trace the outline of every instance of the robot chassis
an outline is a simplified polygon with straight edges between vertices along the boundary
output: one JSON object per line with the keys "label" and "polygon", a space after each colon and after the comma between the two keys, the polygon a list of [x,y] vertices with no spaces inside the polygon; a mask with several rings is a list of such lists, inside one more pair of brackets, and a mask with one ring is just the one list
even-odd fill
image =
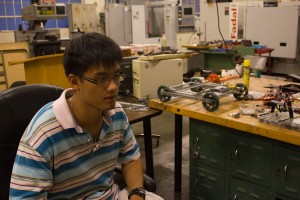
{"label": "robot chassis", "polygon": [[[242,100],[246,97],[248,93],[248,89],[246,85],[242,83],[238,83],[235,85],[226,84],[222,84],[207,82],[203,82],[198,78],[192,78],[190,82],[178,85],[167,87],[169,86],[160,86],[157,91],[157,95],[162,102],[167,102],[171,100],[171,97],[183,97],[191,99],[203,101],[202,102],[203,107],[208,111],[214,111],[218,109],[219,105],[219,98],[232,94],[238,100]],[[187,91],[189,88],[192,92]]]}

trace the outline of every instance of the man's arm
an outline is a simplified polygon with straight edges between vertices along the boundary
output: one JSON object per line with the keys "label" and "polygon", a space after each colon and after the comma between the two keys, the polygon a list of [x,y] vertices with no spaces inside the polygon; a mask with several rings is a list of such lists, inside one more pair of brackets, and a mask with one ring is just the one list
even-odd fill
{"label": "man's arm", "polygon": [[[129,192],[134,189],[136,188],[143,187],[143,167],[141,158],[140,157],[136,160],[130,162],[130,163],[122,165],[122,172],[129,191]],[[137,195],[132,195],[130,199],[130,200],[134,200],[143,199],[143,198]]]}
{"label": "man's arm", "polygon": [[10,198],[12,199],[16,198],[21,199],[30,198],[43,199],[47,199],[47,191],[51,188],[53,183],[51,171],[47,163],[41,155],[33,148],[27,144],[21,142],[18,149],[15,160],[12,173],[10,187]]}

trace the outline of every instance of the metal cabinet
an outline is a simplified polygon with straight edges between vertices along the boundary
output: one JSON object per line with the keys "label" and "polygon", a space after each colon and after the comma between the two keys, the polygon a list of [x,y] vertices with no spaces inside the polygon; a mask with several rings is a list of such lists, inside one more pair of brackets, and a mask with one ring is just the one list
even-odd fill
{"label": "metal cabinet", "polygon": [[202,166],[202,164],[214,167],[220,169],[225,169],[225,156],[226,136],[224,128],[218,127],[213,126],[208,123],[198,121],[190,118],[190,125],[191,123],[190,130],[190,145],[191,145],[190,152],[190,160],[191,164],[198,166]]}
{"label": "metal cabinet", "polygon": [[276,197],[281,195],[297,199],[300,199],[300,183],[299,185],[300,177],[300,151],[293,150],[280,146],[275,146],[274,149],[273,159],[272,174],[272,182],[274,185],[273,190],[274,188],[274,195],[278,200],[285,199],[285,198]]}
{"label": "metal cabinet", "polygon": [[72,36],[72,32],[78,30],[78,29],[82,32],[94,32],[98,31],[99,25],[98,14],[97,16],[96,10],[96,6],[93,4],[69,4],[68,7],[68,19],[70,34],[70,36]]}
{"label": "metal cabinet", "polygon": [[281,142],[244,132],[214,124],[192,119],[191,118],[189,123],[190,139],[190,199],[213,200],[290,200],[300,199],[300,147]]}
{"label": "metal cabinet", "polygon": [[225,179],[223,173],[219,173],[214,170],[209,170],[202,168],[197,167],[192,165],[190,168],[190,174],[193,174],[190,179],[190,200],[194,199],[209,200],[220,200],[224,199],[225,200],[225,195],[224,191]]}
{"label": "metal cabinet", "polygon": [[241,179],[234,178],[230,178],[230,195],[229,193],[230,198],[228,199],[233,200],[269,200],[271,197],[271,193],[269,189],[252,183],[250,182],[245,181]]}
{"label": "metal cabinet", "polygon": [[226,155],[225,151],[226,143],[226,131],[219,126],[213,126],[212,124],[192,119],[188,122],[190,123],[190,199],[213,200],[218,200],[225,199],[225,179],[224,175],[225,169],[225,159]]}
{"label": "metal cabinet", "polygon": [[296,59],[299,55],[298,51],[299,47],[299,7],[297,6],[280,6],[276,7],[248,7],[245,13],[245,38],[249,38],[255,43],[270,46],[268,47],[274,48],[274,52],[272,54],[273,57]]}
{"label": "metal cabinet", "polygon": [[136,98],[140,99],[157,97],[157,88],[162,85],[172,86],[173,85],[177,85],[182,83],[183,63],[183,59],[177,58],[174,59],[145,61],[141,60],[132,60],[133,86],[133,94]]}
{"label": "metal cabinet", "polygon": [[270,170],[271,166],[272,144],[261,140],[244,137],[238,135],[232,134],[228,134],[228,142],[227,146],[228,148],[227,153],[228,167],[230,175],[238,177],[263,186],[270,186],[271,174]]}

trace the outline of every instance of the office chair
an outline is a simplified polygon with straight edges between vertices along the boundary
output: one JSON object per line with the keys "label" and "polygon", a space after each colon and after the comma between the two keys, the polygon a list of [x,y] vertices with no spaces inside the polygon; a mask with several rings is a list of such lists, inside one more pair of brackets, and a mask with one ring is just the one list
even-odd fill
{"label": "office chair", "polygon": [[[34,84],[30,85],[25,85],[19,86],[0,92],[0,131],[0,163],[1,161],[0,170],[0,199],[9,199],[9,188],[12,169],[21,136],[32,118],[39,109],[48,102],[56,100],[62,93],[63,89],[59,87],[45,84]],[[151,192],[155,192],[156,188],[156,184],[152,178],[144,174],[144,185],[145,189]],[[121,188],[126,186],[121,173],[121,168],[116,168],[114,176],[115,181]]]}
{"label": "office chair", "polygon": [[26,85],[26,82],[24,81],[16,81],[12,83],[10,87],[11,88],[20,86],[25,85]]}

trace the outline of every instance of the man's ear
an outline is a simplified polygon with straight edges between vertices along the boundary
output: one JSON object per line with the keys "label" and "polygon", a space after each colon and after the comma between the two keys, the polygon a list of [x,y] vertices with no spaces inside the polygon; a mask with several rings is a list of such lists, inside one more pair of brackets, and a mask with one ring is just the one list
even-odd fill
{"label": "man's ear", "polygon": [[72,74],[68,75],[68,80],[70,84],[70,86],[74,89],[78,89],[79,81],[80,81],[78,76],[73,75],[75,74]]}

